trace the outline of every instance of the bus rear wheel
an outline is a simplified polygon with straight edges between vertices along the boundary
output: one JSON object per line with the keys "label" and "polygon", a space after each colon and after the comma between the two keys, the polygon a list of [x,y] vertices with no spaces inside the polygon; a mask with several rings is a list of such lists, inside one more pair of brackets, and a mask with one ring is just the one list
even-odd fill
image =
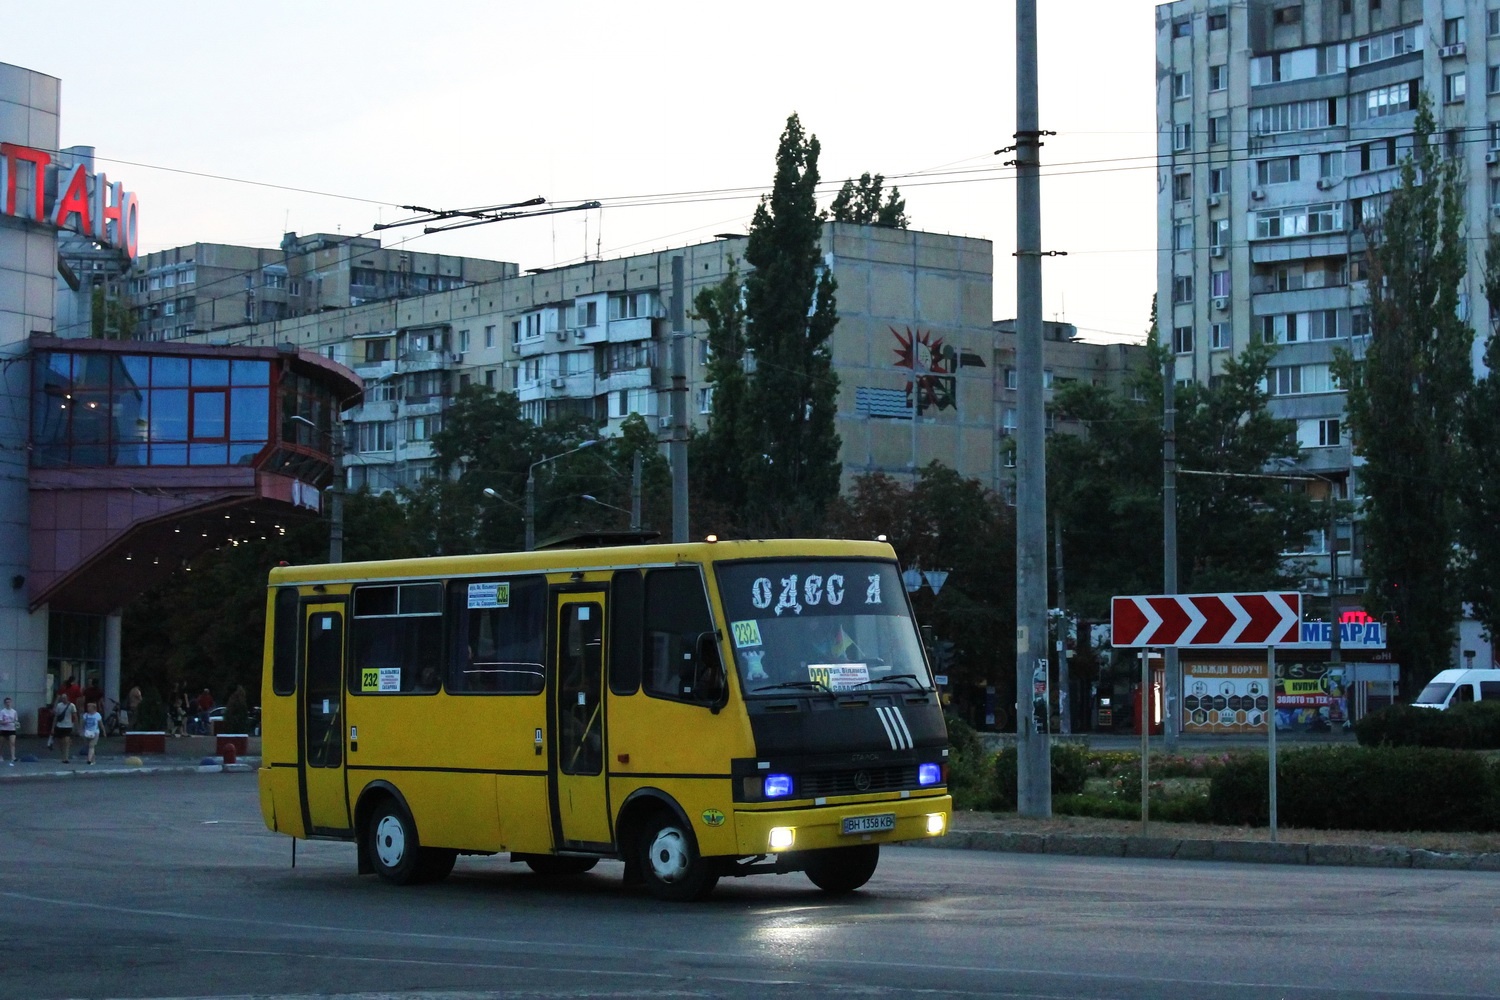
{"label": "bus rear wheel", "polygon": [[879,859],[879,844],[870,844],[812,851],[807,858],[805,874],[818,888],[831,895],[842,895],[850,893],[864,885],[872,876],[877,867]]}
{"label": "bus rear wheel", "polygon": [[703,899],[714,889],[719,877],[718,871],[700,855],[692,831],[668,813],[660,813],[645,824],[638,846],[640,872],[648,890],[657,898],[668,901],[689,901]]}
{"label": "bus rear wheel", "polygon": [[[382,879],[397,885],[413,884],[431,878],[431,869],[423,863],[423,852],[418,839],[415,825],[406,809],[393,799],[387,798],[374,808],[367,827],[367,849],[369,860]],[[443,871],[438,877],[446,876],[453,866],[450,861],[447,871]]]}

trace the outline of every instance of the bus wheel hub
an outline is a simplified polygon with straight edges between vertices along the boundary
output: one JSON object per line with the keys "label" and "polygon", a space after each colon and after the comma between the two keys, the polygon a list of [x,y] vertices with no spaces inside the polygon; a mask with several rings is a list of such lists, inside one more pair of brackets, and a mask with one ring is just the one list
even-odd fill
{"label": "bus wheel hub", "polygon": [[395,816],[386,816],[381,818],[376,830],[376,850],[382,865],[389,868],[399,865],[405,853],[404,830],[400,821]]}
{"label": "bus wheel hub", "polygon": [[675,828],[668,828],[660,831],[653,842],[649,855],[654,875],[663,882],[675,882],[685,875],[689,865],[689,855],[683,834]]}

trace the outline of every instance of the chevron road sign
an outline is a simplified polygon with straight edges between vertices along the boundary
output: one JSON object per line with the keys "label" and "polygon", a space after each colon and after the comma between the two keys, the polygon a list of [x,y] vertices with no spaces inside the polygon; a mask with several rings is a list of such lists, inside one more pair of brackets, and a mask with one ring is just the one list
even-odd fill
{"label": "chevron road sign", "polygon": [[1137,596],[1115,597],[1112,601],[1112,645],[1117,648],[1151,647],[1250,648],[1297,644],[1301,614],[1300,593],[1274,593]]}

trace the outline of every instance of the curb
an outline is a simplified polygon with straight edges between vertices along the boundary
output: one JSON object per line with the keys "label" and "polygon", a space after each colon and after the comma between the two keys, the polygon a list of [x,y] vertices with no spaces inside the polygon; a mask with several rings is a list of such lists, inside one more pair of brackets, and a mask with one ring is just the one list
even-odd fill
{"label": "curb", "polygon": [[71,779],[93,779],[139,775],[201,773],[251,772],[258,769],[260,758],[240,757],[238,763],[225,764],[221,757],[213,757],[214,763],[192,763],[150,764],[135,766],[119,764],[89,767],[81,769],[24,771],[0,773],[0,783]]}
{"label": "curb", "polygon": [[1228,840],[1224,841],[1132,836],[953,830],[944,837],[907,842],[906,846],[1049,855],[1324,866],[1405,868],[1478,871],[1500,871],[1500,852],[1446,852],[1396,846],[1311,844]]}

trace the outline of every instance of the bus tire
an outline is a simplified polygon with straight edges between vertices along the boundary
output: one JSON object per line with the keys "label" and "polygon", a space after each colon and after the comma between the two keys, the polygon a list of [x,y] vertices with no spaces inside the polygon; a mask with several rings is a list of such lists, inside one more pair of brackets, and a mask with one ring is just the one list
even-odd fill
{"label": "bus tire", "polygon": [[812,851],[807,857],[805,874],[818,888],[831,895],[845,895],[858,889],[870,879],[877,867],[879,859],[879,844],[868,844]]}
{"label": "bus tire", "polygon": [[651,816],[643,826],[638,848],[641,875],[648,890],[656,898],[667,901],[690,901],[703,899],[712,892],[719,878],[718,869],[700,855],[692,831],[669,813],[662,811]]}
{"label": "bus tire", "polygon": [[373,809],[367,828],[367,855],[377,874],[384,880],[397,885],[410,885],[423,880],[422,852],[414,823],[406,809],[393,798],[386,797]]}
{"label": "bus tire", "polygon": [[592,858],[529,854],[514,859],[523,861],[537,875],[547,877],[557,877],[583,874],[593,869],[597,864],[598,859]]}

